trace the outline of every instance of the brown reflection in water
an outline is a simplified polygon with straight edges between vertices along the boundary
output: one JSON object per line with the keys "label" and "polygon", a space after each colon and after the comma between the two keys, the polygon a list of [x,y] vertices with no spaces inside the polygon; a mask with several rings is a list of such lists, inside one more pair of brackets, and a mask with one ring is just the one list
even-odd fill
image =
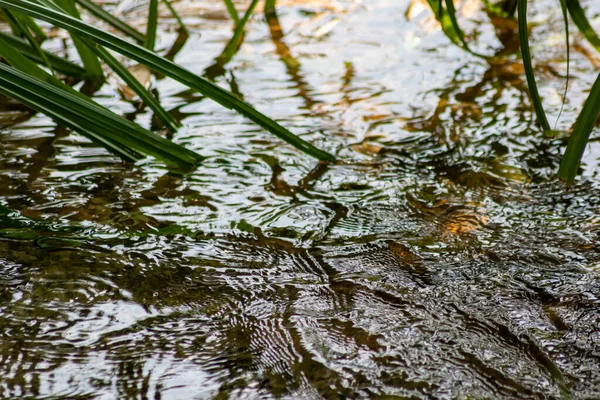
{"label": "brown reflection in water", "polygon": [[274,0],[271,2],[267,1],[264,12],[268,24],[272,42],[275,46],[275,50],[279,57],[286,67],[287,73],[296,84],[298,91],[297,95],[304,100],[305,107],[310,111],[317,102],[310,96],[311,91],[305,79],[300,73],[301,64],[299,60],[293,56],[292,52],[289,46],[285,43],[284,39],[285,35],[279,21]]}

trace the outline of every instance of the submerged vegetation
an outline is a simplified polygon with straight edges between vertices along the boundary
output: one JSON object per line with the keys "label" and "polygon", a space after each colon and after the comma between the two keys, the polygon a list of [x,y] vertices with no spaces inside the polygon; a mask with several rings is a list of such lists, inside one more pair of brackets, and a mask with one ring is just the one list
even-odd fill
{"label": "submerged vegetation", "polygon": [[[235,110],[276,136],[304,152],[322,161],[335,161],[334,156],[313,146],[212,81],[232,58],[241,45],[246,24],[258,5],[258,0],[252,0],[242,18],[232,0],[224,0],[226,8],[235,25],[233,36],[217,60],[217,64],[207,70],[205,77],[199,76],[171,61],[173,54],[162,57],[154,51],[158,21],[158,0],[148,1],[146,33],[141,33],[90,0],[0,0],[1,17],[10,25],[11,33],[0,32],[0,56],[9,64],[0,66],[0,92],[92,139],[126,160],[136,160],[150,155],[173,167],[190,169],[203,160],[202,156],[170,141],[108,110],[91,99],[90,95],[104,84],[106,76],[102,65],[108,66],[139,98],[141,103],[151,109],[160,125],[173,134],[181,124],[161,104],[157,97],[118,59],[108,49],[140,64],[152,72],[172,78],[227,108]],[[554,135],[544,109],[543,102],[538,92],[528,40],[527,0],[504,0],[497,2],[485,0],[484,4],[488,11],[504,18],[512,18],[517,11],[522,60],[531,98],[539,126],[544,134],[540,139]],[[559,177],[571,184],[576,176],[581,158],[600,110],[600,75],[575,124],[558,172]],[[472,50],[467,36],[460,27],[453,0],[426,0],[443,30],[452,42],[478,57],[491,58]],[[79,54],[82,66],[42,49],[48,27],[39,25],[36,21],[42,21],[68,31]],[[600,39],[592,28],[578,0],[560,0],[565,24],[565,35],[568,52],[569,42],[568,15],[593,47],[600,52]],[[187,34],[186,27],[168,0],[162,0],[179,23],[182,34]],[[84,23],[78,9],[85,9],[97,21]],[[276,0],[266,0],[265,11],[267,17],[275,10]],[[104,31],[97,23],[109,25],[118,32],[120,36]],[[83,80],[87,83],[81,91],[76,91],[71,85]],[[568,89],[568,70],[565,84]]]}

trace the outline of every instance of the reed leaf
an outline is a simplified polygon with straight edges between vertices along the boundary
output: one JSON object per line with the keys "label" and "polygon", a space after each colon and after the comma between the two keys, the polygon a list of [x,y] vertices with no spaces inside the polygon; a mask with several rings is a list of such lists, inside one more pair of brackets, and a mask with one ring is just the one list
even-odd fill
{"label": "reed leaf", "polygon": [[471,50],[464,38],[464,34],[460,28],[456,18],[456,14],[454,6],[452,2],[454,0],[446,0],[447,10],[443,6],[444,0],[427,0],[428,3],[436,19],[440,24],[443,31],[448,38],[455,44],[472,54],[478,57],[483,57],[483,56]]}
{"label": "reed leaf", "polygon": [[191,168],[199,163],[203,157],[192,151],[186,149],[165,139],[114,113],[98,104],[6,65],[0,63],[0,92],[17,100],[35,110],[44,113],[57,121],[103,145],[108,149],[126,159],[135,160],[145,155],[155,157],[170,166],[187,169]]}
{"label": "reed leaf", "polygon": [[138,81],[136,77],[131,74],[127,68],[123,65],[102,46],[93,46],[89,39],[85,37],[84,41],[128,86],[130,88],[138,95],[145,105],[149,106],[154,112],[157,118],[160,119],[171,132],[176,132],[180,125],[161,105],[157,99]]}
{"label": "reed leaf", "polygon": [[237,24],[235,28],[234,34],[223,53],[226,60],[230,60],[233,56],[239,46],[241,39],[244,34],[246,25],[249,19],[252,14],[258,3],[258,0],[252,0],[252,1],[246,12],[241,20]]}
{"label": "reed leaf", "polygon": [[235,7],[232,1],[233,0],[224,0],[224,2],[226,6],[228,12],[237,27],[237,25],[240,20],[239,16]]}
{"label": "reed leaf", "polygon": [[27,20],[33,21],[32,19],[26,16],[20,15],[13,15],[13,13],[5,9],[5,15],[11,22],[23,34],[30,45],[36,52],[46,67],[48,67],[54,76],[55,73],[48,59],[38,43],[33,36],[25,22]]}
{"label": "reed leaf", "polygon": [[138,31],[123,21],[109,13],[91,1],[89,0],[75,0],[79,5],[88,11],[94,16],[112,26],[124,34],[132,38],[139,43],[143,43],[145,39],[144,34]]}
{"label": "reed leaf", "polygon": [[527,21],[527,0],[518,0],[517,9],[518,7],[518,27],[522,58],[526,77],[532,102],[534,106],[538,121],[540,125],[545,132],[549,132],[551,129],[546,116],[539,94],[534,74],[529,44],[529,39]]}
{"label": "reed leaf", "polygon": [[580,4],[578,0],[566,0],[566,6],[573,21],[589,43],[600,53],[600,39],[597,34],[592,27],[585,15],[585,13]]}
{"label": "reed leaf", "polygon": [[149,8],[146,33],[144,43],[144,47],[154,52],[154,50],[156,43],[156,37],[158,21],[158,0],[150,0],[149,4]]}
{"label": "reed leaf", "polygon": [[189,35],[189,32],[186,26],[174,8],[169,0],[162,0],[163,2],[169,10],[178,23],[180,27],[181,31]]}
{"label": "reed leaf", "polygon": [[589,136],[593,129],[600,113],[600,74],[594,83],[582,110],[577,119],[559,168],[558,176],[565,181],[569,185],[573,183],[577,173],[583,153],[589,140]]}
{"label": "reed leaf", "polygon": [[[55,70],[71,77],[79,79],[87,79],[90,78],[84,68],[52,53],[42,50],[45,57],[53,68]],[[36,49],[32,48],[28,42],[20,38],[4,32],[0,32],[0,38],[9,44],[13,48],[28,58],[38,63],[42,63],[44,62],[38,53]]]}
{"label": "reed leaf", "polygon": [[227,108],[235,110],[253,121],[281,139],[289,143],[300,150],[320,160],[327,161],[335,161],[334,156],[315,147],[292,133],[271,119],[256,110],[252,107],[221,87],[158,55],[142,47],[124,40],[110,33],[106,32],[60,12],[39,5],[26,0],[0,0],[0,7],[29,15],[34,18],[48,22],[90,39],[136,61],[146,65],[150,68],[171,78],[203,94]]}
{"label": "reed leaf", "polygon": [[[85,69],[91,78],[90,80],[93,84],[95,88],[99,88],[104,82],[104,75],[100,61],[93,51],[84,44],[76,34],[72,34],[71,36]],[[74,0],[53,0],[57,5],[64,10],[74,18],[80,19],[79,13],[75,5]]]}
{"label": "reed leaf", "polygon": [[568,91],[570,75],[570,37],[568,17],[568,12],[566,2],[566,0],[560,0],[561,8],[565,30],[565,39],[567,62],[566,76],[565,87],[562,101],[560,110],[556,120],[555,129],[558,122],[563,111],[566,98]]}

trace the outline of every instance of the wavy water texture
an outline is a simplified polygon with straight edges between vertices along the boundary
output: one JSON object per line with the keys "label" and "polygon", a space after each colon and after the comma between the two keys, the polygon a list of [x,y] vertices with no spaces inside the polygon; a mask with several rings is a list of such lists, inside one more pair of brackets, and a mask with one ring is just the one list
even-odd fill
{"label": "wavy water texture", "polygon": [[[193,32],[174,60],[215,80],[305,138],[339,157],[338,164],[318,164],[241,118],[158,76],[156,83],[165,107],[181,117],[184,126],[173,140],[208,157],[196,171],[184,176],[171,175],[153,160],[127,166],[96,145],[9,101],[1,101],[0,204],[21,214],[0,213],[0,398],[288,398],[292,399],[351,398],[600,398],[600,308],[600,188],[597,140],[592,140],[583,160],[583,177],[568,191],[554,179],[564,139],[543,139],[534,124],[513,26],[465,3],[464,32],[478,31],[477,39],[469,44],[473,51],[502,56],[488,63],[450,44],[424,9],[407,1],[380,0],[320,2],[282,1],[275,14],[253,16],[240,51],[223,66],[218,59],[231,36],[231,24],[221,0],[175,5]],[[559,113],[564,85],[564,41],[554,35],[562,26],[560,10],[541,0],[529,5],[536,24],[530,35],[540,89],[550,116]],[[572,53],[572,83],[559,128],[568,131],[594,77],[594,58],[580,37],[572,38],[579,48]],[[151,115],[136,108],[107,84],[96,100],[151,127]],[[163,25],[156,48],[168,48],[177,37]],[[133,24],[140,8],[121,9]],[[593,13],[600,9],[590,1],[581,3]]]}

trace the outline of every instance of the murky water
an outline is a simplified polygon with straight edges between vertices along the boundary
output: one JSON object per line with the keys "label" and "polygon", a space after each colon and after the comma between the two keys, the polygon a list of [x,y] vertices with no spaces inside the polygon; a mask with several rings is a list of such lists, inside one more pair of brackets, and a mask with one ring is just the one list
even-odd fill
{"label": "murky water", "polygon": [[[542,138],[534,125],[518,55],[518,41],[509,23],[493,21],[472,3],[465,5],[465,27],[478,30],[477,51],[505,57],[488,63],[451,45],[418,4],[393,0],[281,2],[277,16],[255,15],[239,53],[224,68],[214,63],[232,33],[221,1],[197,1],[181,10],[194,32],[175,59],[195,72],[207,74],[295,132],[340,157],[336,165],[320,165],[236,115],[166,79],[156,81],[164,103],[182,116],[185,127],[173,139],[209,157],[196,171],[183,177],[171,176],[154,160],[126,166],[97,146],[6,100],[2,101],[2,149],[0,155],[0,203],[21,214],[0,213],[0,397],[57,398],[394,398],[600,398],[600,146],[593,140],[584,158],[583,177],[569,191],[553,179],[565,140]],[[554,119],[560,108],[566,67],[559,11],[551,0],[535,1],[531,8],[533,48],[543,96]],[[558,127],[565,132],[572,124],[594,76],[595,55],[575,36],[570,93]],[[151,116],[124,102],[110,84],[97,95],[100,102],[148,126]],[[159,46],[169,48],[178,35],[168,25]],[[599,5],[586,1],[591,16],[600,13]]]}

